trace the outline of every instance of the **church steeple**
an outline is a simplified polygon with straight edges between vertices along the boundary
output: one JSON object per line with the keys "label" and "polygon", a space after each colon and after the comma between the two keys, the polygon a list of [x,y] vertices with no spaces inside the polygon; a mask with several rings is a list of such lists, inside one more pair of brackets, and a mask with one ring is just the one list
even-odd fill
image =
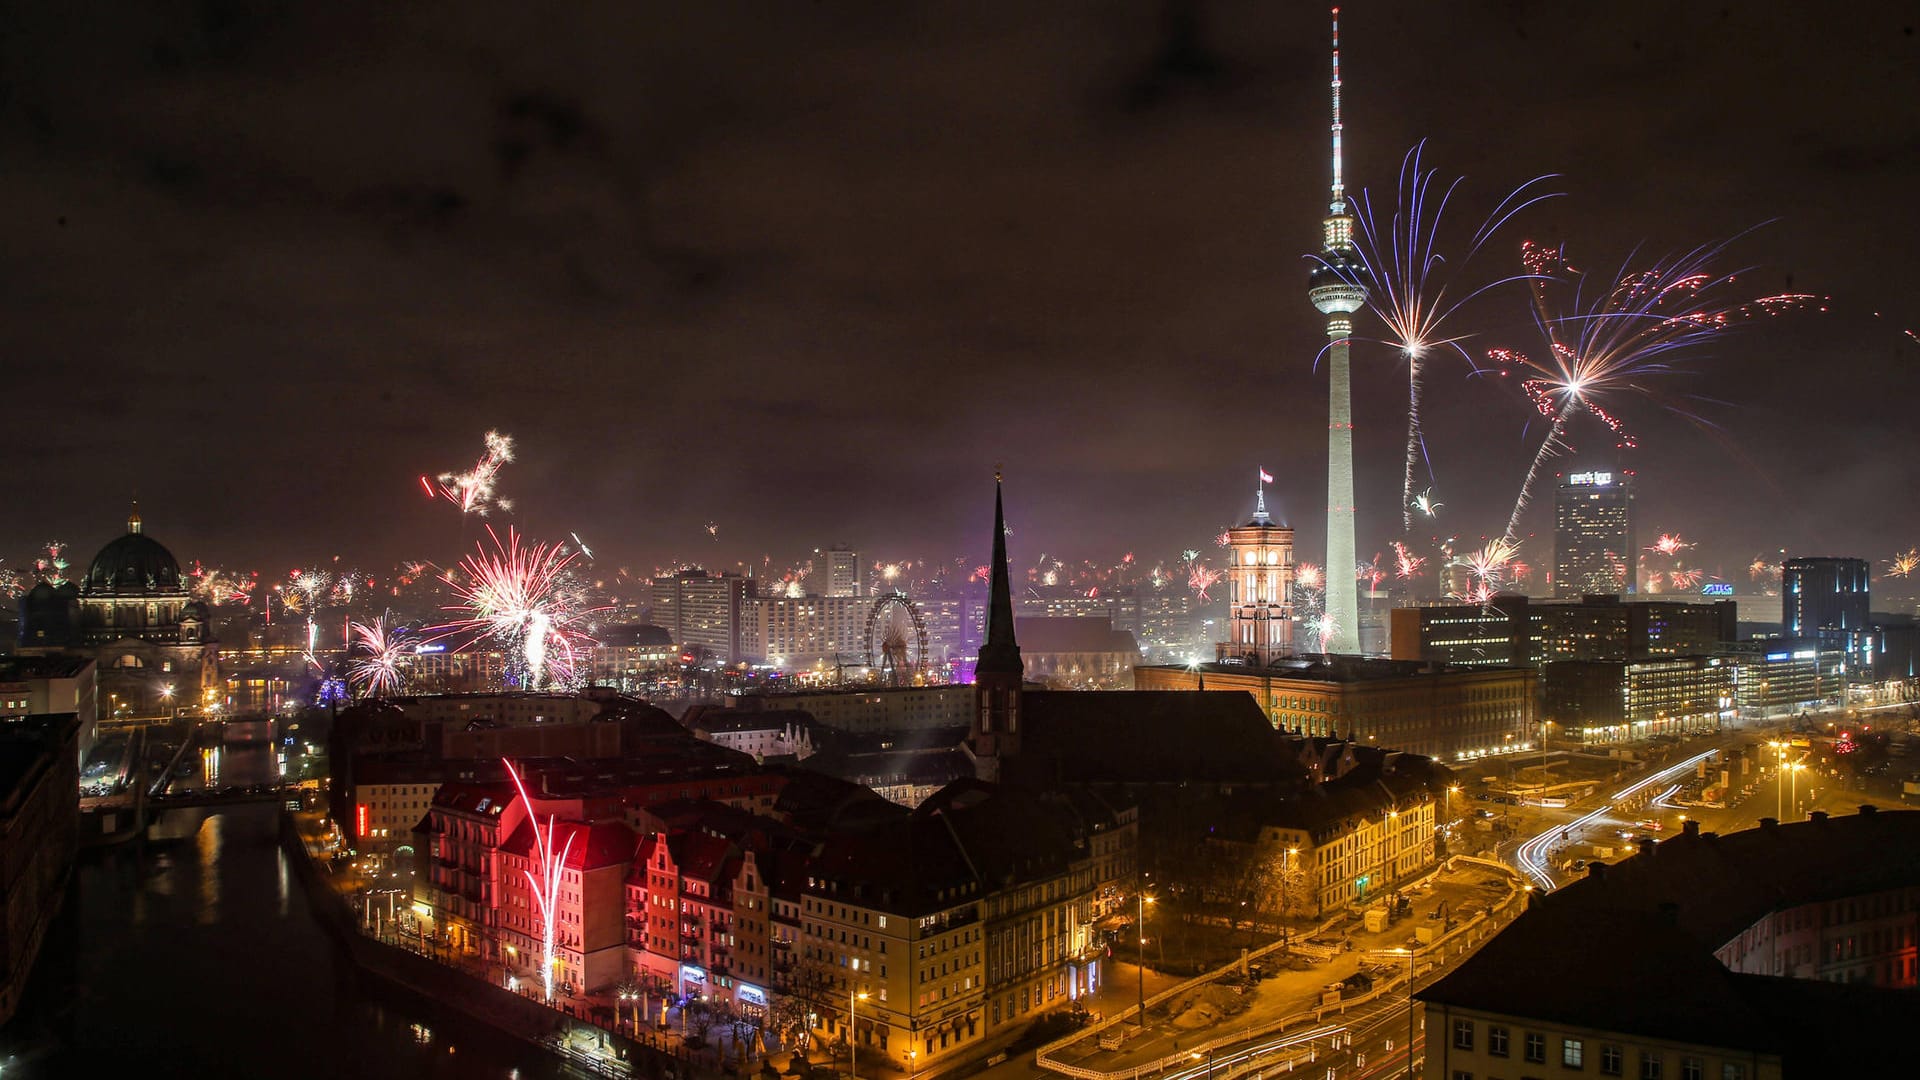
{"label": "church steeple", "polygon": [[1000,779],[1002,759],[1019,753],[1024,666],[1015,636],[1000,472],[996,469],[995,517],[990,574],[990,603],[985,636],[975,669],[975,713],[967,745],[978,777],[992,782]]}
{"label": "church steeple", "polygon": [[130,515],[127,521],[127,529],[129,534],[140,534],[143,530],[143,522],[140,514],[137,500],[133,500]]}
{"label": "church steeple", "polygon": [[990,569],[990,603],[985,636],[976,667],[976,674],[1022,674],[1024,669],[1015,634],[1005,537],[1006,533],[1001,486],[1001,473],[996,469],[996,483],[994,531]]}

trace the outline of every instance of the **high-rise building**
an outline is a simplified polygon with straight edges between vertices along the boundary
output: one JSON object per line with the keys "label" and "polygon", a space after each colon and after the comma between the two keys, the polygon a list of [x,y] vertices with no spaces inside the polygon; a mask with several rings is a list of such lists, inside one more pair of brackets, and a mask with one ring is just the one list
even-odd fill
{"label": "high-rise building", "polygon": [[1869,622],[1870,571],[1866,559],[1844,557],[1806,557],[1786,560],[1782,572],[1783,623],[1785,636],[1792,639],[1839,638],[1865,630]]}
{"label": "high-rise building", "polygon": [[873,599],[843,593],[835,596],[801,596],[747,597],[741,604],[740,659],[792,667],[821,665],[825,668],[862,665],[868,661],[866,635]]}
{"label": "high-rise building", "polygon": [[1227,571],[1230,595],[1229,639],[1216,645],[1217,660],[1264,666],[1293,653],[1293,607],[1291,603],[1293,529],[1273,521],[1264,505],[1264,486],[1267,476],[1263,469],[1254,512],[1248,523],[1228,530],[1231,565]]}
{"label": "high-rise building", "polygon": [[1554,596],[1563,599],[1635,591],[1635,569],[1637,558],[1632,517],[1633,495],[1631,473],[1590,469],[1562,475],[1556,488]]}
{"label": "high-rise building", "polygon": [[1330,627],[1323,651],[1344,654],[1360,652],[1358,590],[1355,575],[1340,569],[1356,566],[1355,507],[1349,348],[1353,313],[1365,305],[1367,271],[1353,242],[1354,218],[1349,214],[1343,187],[1338,24],[1338,9],[1334,9],[1331,96],[1332,183],[1328,217],[1323,218],[1323,248],[1309,280],[1309,301],[1327,318],[1329,390],[1328,535],[1326,553],[1325,617]]}
{"label": "high-rise building", "polygon": [[712,575],[704,570],[692,569],[652,580],[652,610],[654,623],[670,630],[676,643],[703,649],[712,657],[726,664],[742,659],[742,603],[747,598],[756,595],[754,581],[735,574]]}
{"label": "high-rise building", "polygon": [[827,597],[851,597],[863,595],[864,589],[858,552],[841,546],[836,546],[816,552],[814,565],[815,587],[820,595]]}

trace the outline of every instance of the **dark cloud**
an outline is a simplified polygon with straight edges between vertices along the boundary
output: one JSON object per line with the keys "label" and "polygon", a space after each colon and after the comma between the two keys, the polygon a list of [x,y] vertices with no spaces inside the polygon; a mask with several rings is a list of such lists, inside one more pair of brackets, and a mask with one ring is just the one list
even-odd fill
{"label": "dark cloud", "polygon": [[[451,531],[413,479],[473,458],[486,427],[514,432],[523,454],[503,479],[531,532],[579,530],[603,550],[641,560],[719,549],[728,558],[840,537],[877,550],[941,554],[979,546],[985,473],[1006,461],[1023,544],[1095,552],[1193,547],[1242,507],[1252,466],[1266,464],[1311,556],[1324,497],[1324,380],[1312,363],[1323,338],[1302,293],[1326,186],[1323,12],[1261,2],[875,4],[288,5],[226,1],[114,9],[55,4],[13,13],[0,49],[0,196],[9,229],[0,271],[0,350],[8,359],[27,485],[0,539],[12,551],[49,535],[106,537],[129,496],[182,552],[255,562],[355,547],[373,558],[439,545]],[[1890,4],[1849,7],[1844,19],[1801,5],[1542,5],[1359,4],[1346,10],[1350,177],[1387,199],[1404,149],[1423,137],[1441,169],[1472,174],[1457,212],[1470,217],[1524,178],[1558,171],[1568,195],[1530,215],[1528,230],[1594,266],[1725,237],[1778,217],[1735,247],[1758,292],[1793,286],[1837,298],[1811,326],[1764,325],[1695,364],[1719,438],[1632,403],[1649,527],[1698,535],[1730,566],[1759,548],[1888,551],[1917,531],[1904,445],[1916,383],[1910,198],[1920,169],[1920,65],[1909,12]],[[1495,530],[1539,431],[1513,393],[1436,364],[1429,415],[1433,464],[1459,533]],[[1387,535],[1397,500],[1402,376],[1378,347],[1358,357],[1363,547]],[[1505,301],[1474,312],[1489,341],[1525,333],[1524,307]]]}

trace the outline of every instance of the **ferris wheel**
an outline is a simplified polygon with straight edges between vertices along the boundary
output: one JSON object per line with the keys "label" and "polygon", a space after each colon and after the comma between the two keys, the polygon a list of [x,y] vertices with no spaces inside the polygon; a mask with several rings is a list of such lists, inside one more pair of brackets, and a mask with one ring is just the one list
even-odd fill
{"label": "ferris wheel", "polygon": [[917,606],[902,593],[895,591],[878,598],[870,611],[866,628],[866,664],[888,686],[908,685],[927,669],[928,637],[924,620]]}

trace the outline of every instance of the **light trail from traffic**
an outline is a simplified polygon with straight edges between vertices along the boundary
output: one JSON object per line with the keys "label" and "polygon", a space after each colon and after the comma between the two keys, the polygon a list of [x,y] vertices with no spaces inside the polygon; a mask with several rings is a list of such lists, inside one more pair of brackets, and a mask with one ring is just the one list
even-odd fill
{"label": "light trail from traffic", "polygon": [[1555,885],[1547,863],[1548,851],[1556,837],[1580,830],[1613,811],[1618,803],[1645,789],[1668,780],[1722,752],[1716,748],[1693,756],[1641,779],[1615,793],[1600,807],[1567,824],[1551,827],[1523,843],[1516,852],[1515,858],[1520,869],[1537,883],[1542,890],[1550,891]]}
{"label": "light trail from traffic", "polygon": [[1345,1025],[1328,1025],[1290,1035],[1286,1035],[1227,1054],[1216,1053],[1211,1061],[1202,1060],[1193,1066],[1164,1074],[1167,1080],[1204,1080],[1210,1072],[1221,1074],[1223,1080],[1236,1065],[1249,1065],[1259,1058],[1267,1056],[1279,1050],[1294,1048],[1324,1038],[1330,1038],[1347,1032]]}

